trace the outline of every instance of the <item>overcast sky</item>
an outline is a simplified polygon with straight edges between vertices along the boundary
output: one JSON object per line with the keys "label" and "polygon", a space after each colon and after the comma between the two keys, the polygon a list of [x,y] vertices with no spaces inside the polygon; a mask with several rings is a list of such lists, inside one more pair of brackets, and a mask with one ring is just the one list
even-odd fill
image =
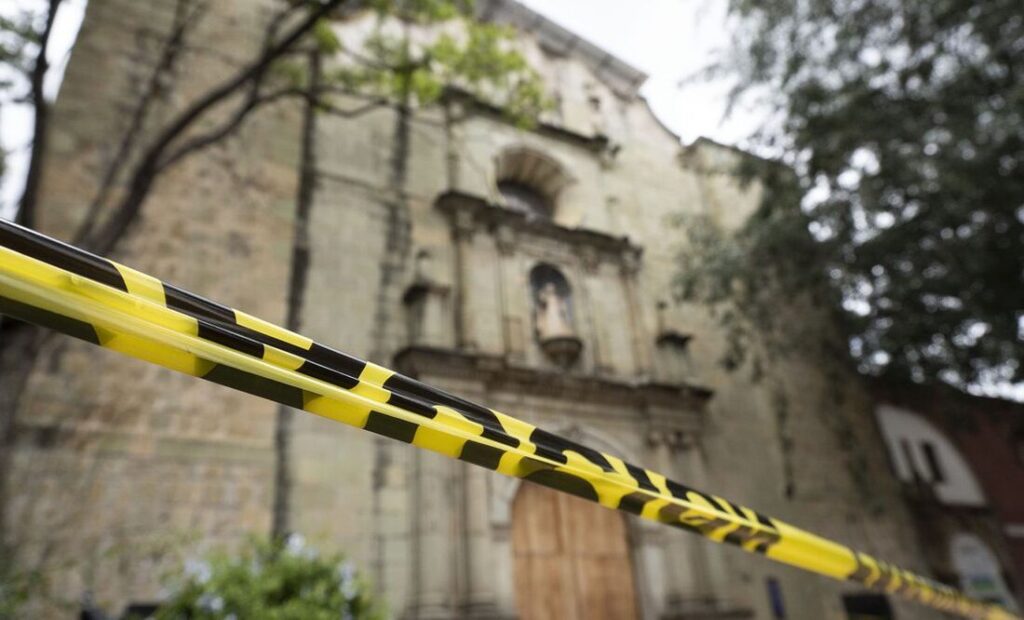
{"label": "overcast sky", "polygon": [[688,143],[703,135],[724,143],[738,145],[755,130],[759,118],[749,110],[743,110],[724,120],[727,84],[721,83],[689,82],[684,89],[679,86],[680,79],[693,75],[713,60],[715,51],[728,45],[728,32],[725,12],[727,0],[524,0],[520,0],[531,8],[621,58],[650,76],[641,91],[661,121]]}
{"label": "overcast sky", "polygon": [[[29,105],[4,105],[0,110],[0,145],[7,154],[6,162],[7,172],[0,183],[0,217],[10,218],[21,193],[28,163],[28,149],[31,143],[33,116]],[[48,56],[48,60],[53,69],[48,73],[43,90],[51,99],[56,96],[69,53],[81,23],[86,0],[65,0],[62,4],[53,28]],[[42,0],[0,0],[0,15],[12,16],[27,8],[40,11],[46,6]],[[0,69],[0,79],[10,77]]]}
{"label": "overcast sky", "polygon": [[[726,44],[725,0],[525,0],[525,4],[640,69],[651,76],[641,91],[659,118],[685,142],[691,142],[699,136],[707,136],[724,143],[738,145],[754,130],[757,119],[749,110],[723,121],[726,85],[699,83],[680,88],[679,80],[696,72],[711,61],[714,50]],[[27,162],[26,147],[30,144],[32,115],[27,106],[5,106],[0,112],[0,143],[8,153],[9,170],[0,189],[0,216],[10,216],[14,204],[20,196]],[[86,0],[66,0],[62,5],[53,34],[49,61],[59,69],[51,72],[47,90],[52,95],[56,95],[63,66],[80,24]],[[43,5],[42,0],[0,0],[0,14],[8,15],[22,7]]]}

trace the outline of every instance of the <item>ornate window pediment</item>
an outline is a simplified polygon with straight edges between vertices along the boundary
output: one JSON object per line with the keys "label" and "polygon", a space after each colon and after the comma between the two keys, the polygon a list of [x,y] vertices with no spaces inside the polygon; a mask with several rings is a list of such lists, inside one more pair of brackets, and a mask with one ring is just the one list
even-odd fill
{"label": "ornate window pediment", "polygon": [[553,219],[559,194],[575,181],[556,160],[542,153],[526,147],[514,147],[503,150],[496,158],[495,169],[498,190],[505,207],[533,218]]}

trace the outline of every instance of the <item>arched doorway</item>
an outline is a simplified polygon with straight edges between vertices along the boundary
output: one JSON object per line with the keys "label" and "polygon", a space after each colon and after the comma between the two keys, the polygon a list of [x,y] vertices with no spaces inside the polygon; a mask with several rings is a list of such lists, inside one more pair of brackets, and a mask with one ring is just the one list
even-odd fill
{"label": "arched doorway", "polygon": [[633,570],[624,517],[619,513],[596,504],[531,483],[522,483],[514,501],[512,513],[512,546],[514,561],[516,596],[521,620],[543,620],[554,618],[569,620],[595,619],[628,620],[638,618]]}

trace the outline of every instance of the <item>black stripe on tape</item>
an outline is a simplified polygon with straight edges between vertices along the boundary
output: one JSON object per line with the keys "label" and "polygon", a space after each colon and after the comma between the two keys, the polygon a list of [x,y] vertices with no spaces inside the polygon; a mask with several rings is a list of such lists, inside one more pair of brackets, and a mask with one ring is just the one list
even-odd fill
{"label": "black stripe on tape", "polygon": [[387,403],[431,419],[437,416],[437,411],[427,403],[417,398],[407,396],[397,392],[391,392]]}
{"label": "black stripe on tape", "polygon": [[[689,500],[688,495],[689,492],[696,492],[695,490],[681,483],[676,482],[666,478],[666,486],[671,495],[675,498],[688,501]],[[711,502],[710,498],[705,498],[709,503]]]}
{"label": "black stripe on tape", "polygon": [[743,524],[727,534],[724,538],[724,542],[739,546],[749,546],[753,551],[763,554],[767,552],[770,548],[781,540],[781,536],[776,531],[767,531],[753,528],[753,527]]}
{"label": "black stripe on tape", "polygon": [[304,390],[223,365],[216,365],[203,376],[204,379],[298,409],[302,408],[304,404]]}
{"label": "black stripe on tape", "polygon": [[496,470],[504,453],[502,450],[488,445],[469,440],[465,442],[459,457],[461,460],[481,466],[491,470]]}
{"label": "black stripe on tape", "polygon": [[416,424],[375,411],[371,411],[369,415],[364,429],[375,433],[381,435],[407,443],[412,442],[419,427]]}
{"label": "black stripe on tape", "polygon": [[358,379],[367,365],[365,361],[322,345],[314,343],[308,352],[301,352],[301,356],[318,364],[355,379],[353,386],[358,383]]}
{"label": "black stripe on tape", "polygon": [[261,343],[203,319],[197,319],[198,325],[198,336],[206,340],[212,341],[242,353],[262,359],[266,347]]}
{"label": "black stripe on tape", "polygon": [[530,441],[538,446],[538,454],[544,451],[545,455],[564,464],[567,463],[566,451],[573,451],[583,456],[589,461],[606,472],[613,472],[614,468],[604,455],[598,451],[536,427],[531,433]]}
{"label": "black stripe on tape", "polygon": [[165,298],[168,307],[177,310],[194,317],[223,322],[234,325],[236,323],[234,311],[227,307],[169,284],[163,283]]}
{"label": "black stripe on tape", "polygon": [[595,489],[589,481],[569,473],[558,471],[554,469],[543,468],[526,475],[524,479],[591,501],[598,502],[599,498]]}
{"label": "black stripe on tape", "polygon": [[520,445],[520,441],[509,434],[501,424],[494,412],[489,409],[432,387],[400,374],[396,373],[386,380],[383,387],[393,393],[399,393],[416,398],[432,405],[442,405],[458,411],[472,421],[482,425],[485,429],[483,436],[516,448]]}
{"label": "black stripe on tape", "polygon": [[509,446],[513,448],[518,448],[521,442],[516,438],[502,431],[497,431],[484,425],[481,436]]}
{"label": "black stripe on tape", "polygon": [[309,360],[307,360],[296,370],[300,373],[313,378],[321,380],[346,389],[350,389],[356,386],[359,382],[358,378],[349,375]]}
{"label": "black stripe on tape", "polygon": [[657,488],[654,486],[647,473],[644,469],[626,462],[625,467],[630,474],[637,482],[640,487],[645,490],[655,492],[659,492]]}
{"label": "black stripe on tape", "polygon": [[641,514],[646,503],[652,499],[650,495],[638,492],[633,492],[622,497],[619,502],[618,509],[637,515]]}
{"label": "black stripe on tape", "polygon": [[99,345],[100,341],[94,327],[89,323],[81,321],[0,296],[0,313],[18,319],[44,327]]}
{"label": "black stripe on tape", "polygon": [[22,254],[103,284],[127,292],[127,286],[121,274],[109,260],[94,255],[31,230],[25,229],[12,223],[0,220],[0,244]]}

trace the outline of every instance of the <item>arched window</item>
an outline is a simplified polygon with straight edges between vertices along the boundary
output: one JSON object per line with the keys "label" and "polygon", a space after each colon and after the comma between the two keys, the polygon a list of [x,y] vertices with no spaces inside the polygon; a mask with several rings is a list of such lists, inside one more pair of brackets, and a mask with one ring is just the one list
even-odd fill
{"label": "arched window", "polygon": [[502,151],[496,160],[496,172],[497,188],[506,207],[534,218],[551,219],[554,215],[559,195],[564,188],[572,183],[572,179],[558,162],[543,153],[524,147],[514,147]]}
{"label": "arched window", "polygon": [[881,405],[876,412],[883,436],[888,446],[898,478],[909,483],[928,486],[939,501],[946,504],[976,506],[984,506],[986,502],[982,489],[968,463],[957,448],[942,432],[926,419],[914,413],[889,405]]}
{"label": "arched window", "polygon": [[552,213],[551,205],[546,197],[532,188],[517,181],[500,181],[498,185],[498,189],[504,201],[505,206],[512,210],[524,213],[533,217],[550,218]]}

